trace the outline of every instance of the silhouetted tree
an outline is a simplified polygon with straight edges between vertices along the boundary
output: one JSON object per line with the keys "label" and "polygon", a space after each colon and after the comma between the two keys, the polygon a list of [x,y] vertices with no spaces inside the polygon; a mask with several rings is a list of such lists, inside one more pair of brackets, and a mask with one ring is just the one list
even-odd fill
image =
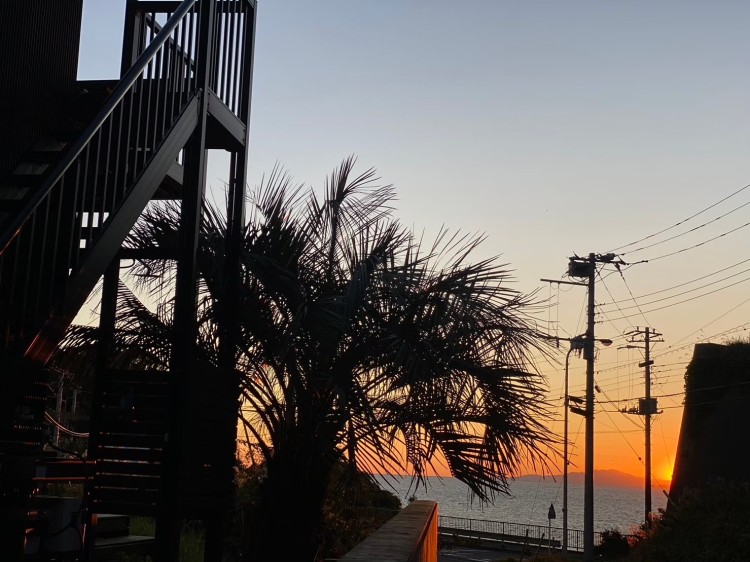
{"label": "silhouetted tree", "polygon": [[[348,158],[331,175],[322,196],[295,186],[279,168],[252,195],[243,237],[241,299],[232,305],[240,311],[241,343],[236,352],[236,368],[242,378],[242,416],[250,447],[265,467],[259,491],[259,509],[263,516],[249,532],[256,534],[251,560],[312,560],[318,555],[323,507],[334,466],[342,459],[367,471],[411,471],[421,483],[433,465],[442,462],[482,500],[507,490],[507,479],[522,467],[545,462],[547,408],[542,396],[542,378],[531,369],[530,353],[543,346],[527,319],[534,300],[508,287],[509,273],[496,259],[470,260],[482,237],[440,233],[434,243],[426,246],[390,215],[395,190],[377,185],[373,169],[354,178],[354,159]],[[221,214],[209,206],[202,225],[200,250],[200,347],[205,359],[218,363],[218,316],[224,303],[221,290],[226,226]],[[162,305],[157,313],[150,312],[123,285],[117,338],[120,351],[141,349],[158,368],[167,368],[171,315],[169,307]],[[128,238],[131,245],[168,245],[177,238],[178,214],[175,205],[152,206]],[[169,293],[174,271],[171,262],[142,260],[130,272],[152,296]],[[73,328],[67,345],[84,343],[86,330]]]}

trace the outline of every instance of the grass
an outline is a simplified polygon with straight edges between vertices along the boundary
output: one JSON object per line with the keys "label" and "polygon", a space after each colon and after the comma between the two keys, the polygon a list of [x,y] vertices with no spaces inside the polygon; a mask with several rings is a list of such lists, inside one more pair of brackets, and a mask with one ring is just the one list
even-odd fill
{"label": "grass", "polygon": [[155,521],[152,517],[138,516],[130,516],[130,534],[140,536],[155,536]]}
{"label": "grass", "polygon": [[[183,528],[181,537],[179,558],[180,562],[202,562],[204,558],[204,553],[205,535],[204,531],[195,524],[186,523]],[[130,534],[140,536],[155,536],[155,521],[153,518],[140,516],[132,516],[130,519]],[[153,562],[153,558],[149,555],[129,555],[125,553],[120,553],[116,562]]]}

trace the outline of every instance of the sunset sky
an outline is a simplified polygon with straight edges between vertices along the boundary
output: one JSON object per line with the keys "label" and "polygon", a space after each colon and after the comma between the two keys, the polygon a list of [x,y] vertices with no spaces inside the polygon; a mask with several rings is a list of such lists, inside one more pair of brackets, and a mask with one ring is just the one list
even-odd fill
{"label": "sunset sky", "polygon": [[[663,333],[665,341],[654,346],[654,396],[661,396],[652,438],[654,476],[667,486],[679,433],[684,369],[696,341],[748,335],[750,304],[750,204],[750,188],[706,209],[750,183],[750,112],[747,101],[750,90],[750,3],[739,1],[539,1],[471,0],[460,3],[443,1],[268,0],[259,3],[249,184],[254,185],[279,161],[301,182],[320,187],[326,174],[347,155],[356,153],[361,168],[375,167],[384,181],[398,188],[397,217],[428,237],[442,226],[488,235],[476,259],[496,254],[514,270],[515,288],[551,301],[537,313],[539,328],[567,338],[585,331],[584,288],[551,288],[539,278],[563,278],[569,255],[610,251],[666,229],[704,210],[683,224],[621,250],[625,262],[649,261],[617,272],[603,271],[597,286],[597,338],[615,338],[615,345],[599,351],[597,372],[596,467],[642,474],[643,435],[641,418],[617,412],[644,394],[640,351],[623,348],[625,330],[648,325]],[[124,0],[87,0],[80,77],[113,78],[117,72]],[[549,380],[551,401],[562,404],[564,341],[558,364],[538,363]],[[571,394],[582,394],[585,361],[571,357]],[[211,165],[211,187],[219,198],[225,169],[219,156]],[[582,417],[571,416],[570,432],[577,453],[583,451]],[[575,455],[573,470],[582,470],[582,456]],[[703,242],[703,246],[665,256]]]}

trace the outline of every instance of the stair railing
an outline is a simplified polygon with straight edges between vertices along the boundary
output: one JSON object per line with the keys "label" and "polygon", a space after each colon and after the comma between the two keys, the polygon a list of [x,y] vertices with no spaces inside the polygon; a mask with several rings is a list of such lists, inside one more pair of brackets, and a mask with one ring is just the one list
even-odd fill
{"label": "stair railing", "polygon": [[7,221],[0,235],[0,278],[5,304],[6,345],[10,344],[7,334],[9,323],[16,327],[9,332],[30,334],[50,313],[56,296],[85,251],[91,247],[100,228],[123,200],[172,126],[195,94],[197,82],[192,58],[183,53],[194,53],[199,28],[197,0],[183,0],[164,24],[131,68],[124,75],[109,96],[104,106],[68,150],[66,154],[15,216]]}
{"label": "stair railing", "polygon": [[[126,9],[126,39],[124,49],[124,58],[129,53],[133,60],[124,59],[123,64],[123,72],[127,71],[160,32],[163,27],[159,19],[169,20],[180,3],[179,1],[152,3],[128,2]],[[189,67],[191,72],[195,72],[195,43],[191,45],[182,40],[176,42],[176,55],[184,57],[184,61]],[[168,40],[170,44],[174,41],[170,36]]]}
{"label": "stair railing", "polygon": [[[224,104],[239,118],[246,123],[243,111],[249,96],[249,90],[243,83],[243,79],[251,74],[246,67],[249,62],[249,50],[252,46],[248,44],[252,36],[250,32],[254,18],[255,2],[251,0],[216,0],[216,10],[214,22],[210,85],[211,89]],[[169,15],[170,3],[146,3],[135,4],[131,7],[133,11],[132,15],[137,21],[133,27],[134,49],[136,54],[142,52],[161,28],[157,15]],[[182,53],[189,58],[194,57],[194,51]]]}
{"label": "stair railing", "polygon": [[248,104],[249,90],[243,83],[243,79],[252,75],[246,67],[250,60],[248,54],[252,46],[247,44],[252,36],[250,29],[254,22],[255,1],[247,0],[220,0],[217,4],[213,37],[214,43],[212,51],[213,58],[210,88],[232,112],[247,125],[243,110]]}

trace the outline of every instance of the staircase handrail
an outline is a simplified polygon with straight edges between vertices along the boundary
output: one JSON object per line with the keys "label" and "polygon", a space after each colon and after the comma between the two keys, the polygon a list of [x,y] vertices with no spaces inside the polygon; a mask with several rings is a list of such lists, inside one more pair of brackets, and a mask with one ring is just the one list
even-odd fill
{"label": "staircase handrail", "polygon": [[82,152],[141,75],[162,46],[166,43],[172,33],[198,0],[184,0],[132,66],[120,80],[108,98],[104,106],[67,152],[65,157],[60,161],[34,194],[21,208],[17,215],[10,219],[0,236],[0,256],[4,253],[13,241],[20,233],[23,226]]}

